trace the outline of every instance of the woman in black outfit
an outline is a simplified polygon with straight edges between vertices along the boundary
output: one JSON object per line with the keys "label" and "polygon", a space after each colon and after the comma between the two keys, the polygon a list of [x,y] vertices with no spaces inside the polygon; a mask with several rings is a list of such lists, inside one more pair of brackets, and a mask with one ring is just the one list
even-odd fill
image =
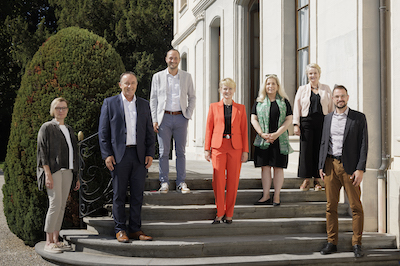
{"label": "woman in black outfit", "polygon": [[303,86],[300,86],[296,94],[294,104],[293,114],[294,134],[300,136],[300,152],[299,157],[298,176],[305,179],[299,189],[306,192],[310,187],[310,178],[314,177],[314,190],[318,192],[322,188],[319,182],[318,164],[319,154],[319,150],[321,139],[324,116],[333,111],[334,107],[333,105],[331,91],[328,85],[322,84],[319,82],[321,71],[320,67],[316,64],[308,64],[306,71],[310,83]]}
{"label": "woman in black outfit", "polygon": [[[251,111],[251,122],[257,134],[254,144],[255,145],[254,160],[255,167],[261,167],[261,171],[263,191],[263,196],[254,204],[259,205],[269,205],[280,206],[280,191],[283,185],[284,179],[284,173],[283,169],[287,168],[288,160],[288,154],[292,152],[289,142],[288,132],[287,130],[292,122],[292,110],[286,94],[280,84],[278,77],[275,75],[268,75],[262,87],[260,88],[259,95]],[[274,195],[272,200],[270,194],[270,190],[272,181],[271,168],[274,168]]]}

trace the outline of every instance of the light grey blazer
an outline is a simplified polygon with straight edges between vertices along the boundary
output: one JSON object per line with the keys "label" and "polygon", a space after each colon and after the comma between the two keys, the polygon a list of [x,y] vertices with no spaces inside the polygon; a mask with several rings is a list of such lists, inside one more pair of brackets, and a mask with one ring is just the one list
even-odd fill
{"label": "light grey blazer", "polygon": [[[157,123],[160,125],[163,119],[166,104],[167,96],[168,82],[167,80],[168,68],[153,75],[151,89],[150,100],[150,104],[151,112],[153,123]],[[196,98],[192,79],[191,74],[185,71],[178,69],[179,78],[180,82],[180,104],[182,111],[183,116],[188,119],[191,119],[195,105]]]}

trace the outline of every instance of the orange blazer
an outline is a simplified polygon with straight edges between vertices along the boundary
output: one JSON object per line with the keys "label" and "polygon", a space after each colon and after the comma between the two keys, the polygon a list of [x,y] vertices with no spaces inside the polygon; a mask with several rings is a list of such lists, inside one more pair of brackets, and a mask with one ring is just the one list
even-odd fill
{"label": "orange blazer", "polygon": [[[220,148],[222,144],[223,139],[223,135],[225,127],[224,108],[223,101],[210,104],[206,127],[205,146],[205,150],[209,150],[212,148]],[[249,152],[248,143],[248,128],[246,111],[244,105],[233,102],[232,107],[231,137],[232,145],[234,149],[242,149],[242,152]]]}

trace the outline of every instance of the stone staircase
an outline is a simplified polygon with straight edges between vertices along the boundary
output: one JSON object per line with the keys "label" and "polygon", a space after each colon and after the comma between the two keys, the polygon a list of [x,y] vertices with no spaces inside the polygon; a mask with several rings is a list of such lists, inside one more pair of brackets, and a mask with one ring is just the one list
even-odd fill
{"label": "stone staircase", "polygon": [[[351,250],[352,221],[348,213],[348,204],[341,203],[338,210],[340,216],[339,227],[340,233],[339,238],[338,253],[324,256],[319,254],[319,250],[326,241],[325,220],[325,193],[312,190],[302,193],[298,188],[303,181],[286,172],[284,187],[281,192],[281,207],[253,205],[260,197],[262,192],[260,178],[253,176],[241,176],[233,223],[210,225],[215,215],[215,207],[210,174],[188,174],[187,183],[192,190],[191,194],[181,194],[172,190],[167,194],[161,194],[156,191],[159,187],[156,171],[150,172],[147,180],[142,213],[142,228],[145,233],[154,237],[154,241],[149,242],[133,241],[129,244],[116,242],[113,228],[114,224],[111,217],[87,217],[83,219],[87,226],[87,230],[61,230],[62,237],[74,247],[75,252],[65,252],[61,254],[48,254],[43,251],[44,242],[37,243],[35,249],[44,259],[60,265],[311,265],[399,265],[400,253],[396,248],[396,236],[376,233],[363,233],[363,246],[367,255],[360,259],[355,259]],[[110,213],[113,206],[106,206]],[[170,187],[174,189],[175,185],[172,181]]]}

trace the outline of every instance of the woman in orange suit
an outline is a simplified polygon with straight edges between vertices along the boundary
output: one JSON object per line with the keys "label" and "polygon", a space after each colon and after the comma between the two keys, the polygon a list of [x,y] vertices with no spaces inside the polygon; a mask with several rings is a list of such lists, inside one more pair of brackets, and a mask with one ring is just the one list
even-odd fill
{"label": "woman in orange suit", "polygon": [[211,224],[219,224],[221,220],[228,224],[231,224],[235,205],[241,167],[241,163],[247,161],[248,157],[248,130],[245,106],[234,102],[232,98],[236,90],[236,84],[231,78],[224,78],[219,85],[219,91],[222,97],[221,101],[210,105],[207,121],[205,141],[205,159],[208,161],[212,160],[213,170],[213,187],[217,212],[216,217]]}

